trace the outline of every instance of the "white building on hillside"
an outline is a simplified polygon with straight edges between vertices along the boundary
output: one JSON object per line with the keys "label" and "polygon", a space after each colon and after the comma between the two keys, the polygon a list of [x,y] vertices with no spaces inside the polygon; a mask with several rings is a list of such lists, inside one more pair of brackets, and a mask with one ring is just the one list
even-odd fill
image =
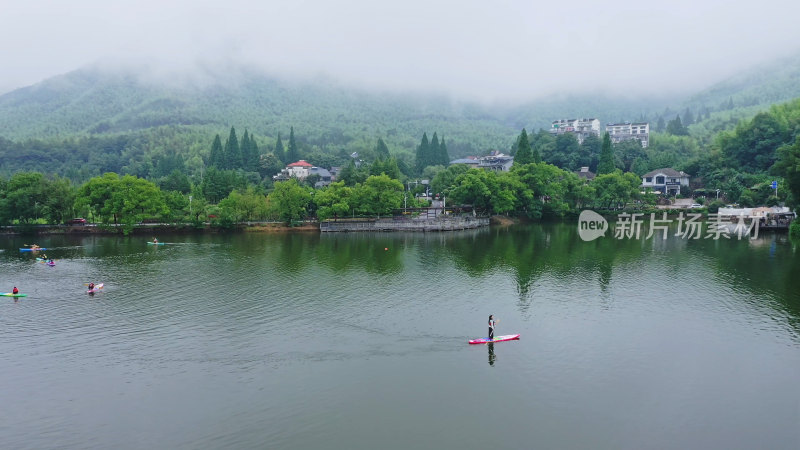
{"label": "white building on hillside", "polygon": [[576,137],[579,143],[583,142],[585,138],[591,135],[599,136],[600,132],[600,120],[593,118],[583,118],[581,119],[562,119],[553,121],[550,131],[551,134],[556,135],[567,133],[573,133]]}
{"label": "white building on hillside", "polygon": [[622,123],[610,123],[606,125],[606,130],[609,134],[612,143],[618,143],[627,140],[635,139],[639,140],[643,148],[647,148],[649,141],[649,123],[647,122],[634,123],[628,122]]}

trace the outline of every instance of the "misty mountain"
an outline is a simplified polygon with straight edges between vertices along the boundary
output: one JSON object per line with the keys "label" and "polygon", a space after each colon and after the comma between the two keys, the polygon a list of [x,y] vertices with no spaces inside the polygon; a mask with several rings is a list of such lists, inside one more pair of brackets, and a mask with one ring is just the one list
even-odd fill
{"label": "misty mountain", "polygon": [[[0,137],[16,141],[149,134],[149,145],[159,146],[157,135],[149,130],[169,128],[170,147],[209,145],[214,134],[226,135],[231,125],[241,131],[247,129],[261,140],[262,149],[271,145],[279,132],[285,138],[293,126],[299,142],[309,150],[352,152],[374,147],[377,137],[383,138],[392,151],[412,153],[424,132],[445,137],[451,157],[486,153],[490,149],[508,150],[523,126],[532,132],[560,118],[596,117],[603,123],[616,121],[655,120],[665,109],[681,113],[686,107],[719,111],[734,105],[738,108],[748,105],[747,111],[800,96],[800,55],[740,74],[686,98],[651,98],[616,96],[600,92],[593,94],[559,94],[535,101],[508,105],[489,105],[459,101],[434,94],[374,92],[346,86],[324,79],[298,81],[274,78],[259,72],[238,68],[203,76],[203,82],[148,79],[144,72],[87,68],[71,72],[0,96]],[[719,126],[727,126],[739,118],[730,119]],[[176,136],[193,136],[182,140]]]}
{"label": "misty mountain", "polygon": [[522,128],[535,129],[548,127],[552,120],[568,117],[597,117],[603,120],[637,120],[646,112],[663,106],[661,101],[593,96],[551,97],[540,101],[514,106],[492,105],[456,101],[441,95],[406,94],[370,92],[343,86],[324,79],[302,82],[272,78],[256,72],[238,71],[236,76],[215,78],[202,84],[159,83],[144,80],[141,73],[104,71],[96,68],[78,70],[0,96],[0,136],[14,140],[134,133],[156,127],[170,126],[207,134],[225,134],[231,125],[274,140],[279,132],[285,137],[293,126],[299,139],[309,146],[321,148],[338,147],[355,150],[360,146],[371,145],[381,136],[393,150],[413,151],[424,132],[444,135],[452,156],[484,153],[491,149],[508,149]]}
{"label": "misty mountain", "polygon": [[746,107],[759,106],[765,109],[770,105],[783,102],[800,97],[800,54],[791,57],[779,59],[767,64],[751,68],[713,85],[689,97],[683,105],[694,108],[708,107],[712,110],[727,109],[730,102],[736,107]]}

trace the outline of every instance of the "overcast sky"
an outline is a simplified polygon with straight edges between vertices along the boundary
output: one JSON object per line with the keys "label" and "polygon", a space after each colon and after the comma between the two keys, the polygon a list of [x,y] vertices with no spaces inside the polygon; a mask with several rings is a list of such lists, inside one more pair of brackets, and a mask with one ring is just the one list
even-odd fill
{"label": "overcast sky", "polygon": [[497,100],[601,89],[614,93],[626,90],[639,94],[687,91],[707,86],[742,69],[800,51],[800,0],[731,0],[616,1],[574,0],[570,2],[501,0],[403,0],[391,2],[376,0],[213,0],[0,0],[0,93],[101,61],[142,65],[146,62],[161,75],[189,71],[193,66],[233,62],[260,66],[270,73],[311,76],[326,75],[360,86],[447,92],[466,99]]}

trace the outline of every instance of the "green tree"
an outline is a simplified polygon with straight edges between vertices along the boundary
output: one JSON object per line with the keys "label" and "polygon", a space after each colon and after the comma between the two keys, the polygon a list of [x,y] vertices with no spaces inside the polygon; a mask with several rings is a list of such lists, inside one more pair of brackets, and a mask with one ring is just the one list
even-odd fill
{"label": "green tree", "polygon": [[478,169],[470,169],[456,178],[454,187],[450,191],[450,195],[451,203],[460,204],[471,204],[477,211],[492,212],[492,192],[497,190],[497,176],[495,172]]}
{"label": "green tree", "polygon": [[629,202],[640,199],[641,183],[641,178],[634,174],[629,172],[623,174],[619,169],[613,172],[599,175],[590,183],[596,192],[595,204],[597,207],[609,209],[614,208],[622,208]]}
{"label": "green tree", "polygon": [[612,173],[615,169],[614,156],[609,133],[607,131],[603,136],[602,147],[597,169],[597,174],[599,175]]}
{"label": "green tree", "polygon": [[623,166],[623,171],[631,171],[634,161],[638,158],[643,158],[646,156],[639,139],[631,139],[629,140],[621,141],[614,146],[616,155],[622,162]]}
{"label": "green tree", "polygon": [[259,162],[259,172],[262,177],[266,177],[270,178],[275,175],[279,173],[285,167],[283,163],[276,155],[271,153],[267,154],[261,155]]}
{"label": "green tree", "polygon": [[48,197],[48,185],[43,174],[36,172],[20,172],[13,175],[6,184],[5,192],[0,201],[0,211],[5,223],[17,220],[21,223],[33,223],[44,216],[44,210]]}
{"label": "green tree", "polygon": [[171,172],[168,176],[162,179],[159,183],[159,187],[164,191],[177,191],[184,194],[188,194],[191,190],[191,183],[188,176],[184,173],[176,169]]}
{"label": "green tree", "polygon": [[422,173],[422,172],[426,166],[433,165],[430,156],[430,146],[427,135],[428,134],[424,133],[420,144],[417,148],[416,153],[415,163],[416,173]]}
{"label": "green tree", "polygon": [[344,182],[335,182],[315,192],[314,199],[317,209],[317,216],[320,221],[332,218],[345,217],[352,211],[351,200],[352,194],[352,189],[344,184]]}
{"label": "green tree", "polygon": [[676,115],[676,118],[668,122],[666,129],[666,133],[678,136],[688,136],[689,134],[687,128],[683,124],[679,115]]}
{"label": "green tree", "polygon": [[114,224],[123,224],[123,233],[128,234],[135,224],[147,218],[158,216],[165,216],[169,214],[162,192],[154,183],[131,175],[126,175],[120,178],[116,173],[108,173],[100,177],[93,178],[81,188],[79,196],[80,201],[99,213],[100,217],[113,220]]}
{"label": "green tree", "polygon": [[291,126],[290,130],[290,134],[287,153],[286,154],[287,164],[299,161],[300,157],[293,129]]}
{"label": "green tree", "polygon": [[535,162],[530,142],[528,138],[527,132],[524,127],[517,140],[517,148],[514,157],[513,165],[523,165]]}
{"label": "green tree", "polygon": [[231,127],[229,137],[225,144],[224,151],[225,157],[225,161],[222,168],[225,169],[237,169],[242,167],[242,156],[236,133],[234,127]]}
{"label": "green tree", "polygon": [[270,213],[265,196],[255,190],[253,186],[249,186],[246,190],[234,190],[224,199],[219,204],[220,211],[225,217],[234,222],[253,221],[262,221],[267,219]]}
{"label": "green tree", "polygon": [[285,164],[287,163],[287,159],[281,137],[279,132],[277,138],[273,153],[278,159],[281,163]]}
{"label": "green tree", "polygon": [[353,191],[354,199],[353,205],[355,206],[356,212],[367,215],[389,215],[395,209],[399,209],[403,203],[403,198],[404,186],[399,180],[393,179],[384,174],[369,176],[364,183],[356,186]]}
{"label": "green tree", "polygon": [[273,191],[268,195],[267,200],[270,213],[288,224],[304,218],[310,205],[312,196],[310,188],[305,187],[300,185],[297,179],[293,178],[289,180],[275,183]]}
{"label": "green tree", "polygon": [[691,110],[687,107],[684,113],[683,124],[683,125],[687,127],[695,123],[694,115],[692,114]]}
{"label": "green tree", "polygon": [[790,196],[795,200],[800,199],[800,136],[798,136],[793,145],[784,145],[777,150],[777,160],[772,169],[773,172],[783,177],[792,195]]}
{"label": "green tree", "polygon": [[390,153],[388,148],[382,138],[378,138],[375,150],[376,156],[377,154],[378,159],[390,159]]}
{"label": "green tree", "polygon": [[439,151],[439,156],[438,161],[443,165],[449,165],[450,159],[444,137],[443,135],[440,142]]}
{"label": "green tree", "polygon": [[224,168],[225,162],[225,154],[222,146],[221,141],[219,134],[216,134],[213,142],[209,158],[209,166],[213,166],[220,169]]}
{"label": "green tree", "polygon": [[655,129],[655,131],[661,133],[665,131],[666,127],[665,121],[664,120],[662,116],[659,116]]}
{"label": "green tree", "polygon": [[435,193],[447,193],[455,186],[457,177],[470,169],[466,164],[453,164],[445,169],[443,166],[431,166],[441,168],[430,180],[430,188]]}

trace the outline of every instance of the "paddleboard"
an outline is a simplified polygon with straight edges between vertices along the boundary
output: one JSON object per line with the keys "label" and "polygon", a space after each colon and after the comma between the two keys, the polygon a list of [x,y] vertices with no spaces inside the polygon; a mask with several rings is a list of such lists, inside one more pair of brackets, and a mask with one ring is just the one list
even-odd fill
{"label": "paddleboard", "polygon": [[166,245],[164,244],[166,243],[160,242],[155,243],[155,242],[148,241],[147,244],[152,245]]}
{"label": "paddleboard", "polygon": [[26,297],[27,295],[28,294],[20,293],[16,294],[10,293],[0,293],[0,296],[15,297]]}
{"label": "paddleboard", "polygon": [[513,340],[518,340],[521,334],[516,334],[514,335],[510,335],[496,336],[491,340],[487,338],[482,338],[471,340],[469,340],[469,344],[479,344],[499,342]]}
{"label": "paddleboard", "polygon": [[92,289],[87,290],[87,293],[93,293],[97,292],[101,289],[102,289],[104,284],[102,283],[98,283],[100,284],[96,284],[94,288]]}
{"label": "paddleboard", "polygon": [[26,251],[30,252],[35,251],[47,250],[47,248],[44,248],[40,247],[38,248],[20,248],[18,249],[22,252],[26,252]]}

